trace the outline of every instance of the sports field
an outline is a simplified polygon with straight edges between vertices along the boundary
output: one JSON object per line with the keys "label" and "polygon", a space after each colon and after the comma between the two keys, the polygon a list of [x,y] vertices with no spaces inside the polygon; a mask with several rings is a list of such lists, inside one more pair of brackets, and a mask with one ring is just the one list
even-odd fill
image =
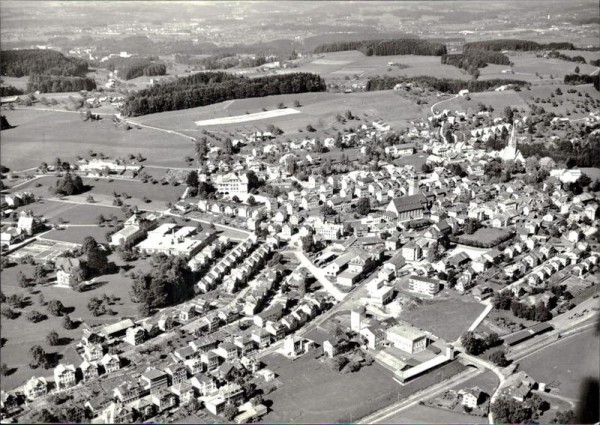
{"label": "sports field", "polygon": [[418,327],[431,332],[435,335],[444,339],[449,342],[456,340],[464,333],[485,308],[482,304],[458,300],[428,300],[413,310],[406,310],[401,313],[401,318]]}

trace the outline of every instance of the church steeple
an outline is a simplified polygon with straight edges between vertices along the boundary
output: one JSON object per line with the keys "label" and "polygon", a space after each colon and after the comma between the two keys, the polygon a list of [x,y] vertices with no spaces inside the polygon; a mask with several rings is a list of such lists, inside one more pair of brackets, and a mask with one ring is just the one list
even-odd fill
{"label": "church steeple", "polygon": [[515,133],[516,125],[516,121],[514,121],[512,127],[510,138],[508,142],[508,147],[516,150],[517,148],[517,142]]}

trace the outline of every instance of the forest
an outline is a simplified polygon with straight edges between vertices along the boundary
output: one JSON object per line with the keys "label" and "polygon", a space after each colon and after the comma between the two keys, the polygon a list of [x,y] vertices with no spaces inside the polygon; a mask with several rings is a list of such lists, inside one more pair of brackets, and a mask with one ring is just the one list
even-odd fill
{"label": "forest", "polygon": [[390,40],[373,40],[351,41],[346,41],[324,44],[316,47],[314,53],[324,53],[353,50],[357,50],[368,56],[409,55],[409,54],[416,55],[439,56],[443,55],[447,53],[446,47],[443,43],[431,42],[426,40],[412,39],[394,39]]}
{"label": "forest", "polygon": [[466,89],[472,92],[481,92],[496,88],[502,85],[506,85],[511,84],[519,87],[527,85],[525,81],[506,79],[474,80],[467,81],[455,79],[438,78],[429,76],[406,77],[400,76],[395,77],[387,76],[382,77],[378,76],[368,80],[366,87],[366,91],[388,90],[394,88],[397,84],[404,83],[412,83],[420,87],[425,87],[434,89],[441,92],[457,94],[461,90]]}
{"label": "forest", "polygon": [[30,92],[39,91],[42,93],[77,92],[82,90],[89,91],[96,89],[96,83],[94,79],[82,77],[69,77],[32,74],[27,85],[27,91]]}
{"label": "forest", "polygon": [[479,41],[467,43],[463,46],[463,52],[471,50],[482,50],[501,51],[505,50],[516,51],[529,51],[552,50],[574,50],[575,48],[573,44],[568,42],[550,43],[542,44],[527,40],[509,39],[499,39],[497,40],[493,40]]}
{"label": "forest", "polygon": [[24,94],[23,90],[22,90],[11,85],[7,85],[9,86],[1,86],[0,89],[0,96],[9,96],[20,95]]}
{"label": "forest", "polygon": [[158,76],[166,74],[166,65],[158,60],[159,59],[151,57],[141,58],[126,58],[116,57],[108,59],[103,65],[105,67],[110,71],[118,71],[118,77],[125,80],[128,80],[142,76]]}
{"label": "forest", "polygon": [[307,73],[296,73],[255,78],[251,79],[222,72],[206,72],[180,78],[173,82],[156,85],[129,95],[125,100],[120,112],[127,116],[136,116],[160,112],[185,109],[208,105],[228,100],[284,94],[325,91],[326,87],[324,82],[318,75]]}
{"label": "forest", "polygon": [[2,63],[2,75],[14,77],[20,77],[35,74],[43,74],[61,76],[81,76],[88,72],[88,63],[84,60],[65,56],[61,53],[53,50],[28,49],[24,50],[4,50],[0,52],[0,63]]}
{"label": "forest", "polygon": [[199,58],[193,56],[176,54],[175,57],[175,61],[182,64],[194,66],[207,70],[227,69],[236,67],[245,68],[257,67],[267,63],[266,57],[262,55],[254,56],[240,56],[228,53],[222,53],[207,57]]}
{"label": "forest", "polygon": [[594,85],[595,89],[600,91],[600,74],[593,75],[581,74],[568,74],[564,76],[564,84],[575,85],[588,84],[592,83]]}
{"label": "forest", "polygon": [[471,49],[461,54],[445,54],[441,56],[441,63],[451,65],[466,70],[469,74],[478,76],[478,68],[483,68],[489,63],[503,65],[509,65],[511,60],[505,55],[495,51]]}

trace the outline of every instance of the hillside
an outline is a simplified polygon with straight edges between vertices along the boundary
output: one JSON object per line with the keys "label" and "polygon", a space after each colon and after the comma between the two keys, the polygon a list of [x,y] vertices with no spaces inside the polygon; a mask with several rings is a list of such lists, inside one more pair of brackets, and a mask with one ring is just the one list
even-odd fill
{"label": "hillside", "polygon": [[2,76],[20,77],[35,74],[41,74],[65,76],[81,76],[88,72],[88,64],[85,60],[65,56],[59,52],[51,50],[28,49],[24,50],[5,50],[0,52],[0,63],[2,63]]}
{"label": "hillside", "polygon": [[159,112],[184,109],[213,104],[227,100],[285,94],[324,91],[326,87],[324,82],[318,75],[306,73],[294,73],[290,74],[255,78],[251,79],[222,72],[206,72],[185,77],[169,83],[159,84],[130,95],[126,99],[122,108],[122,113],[127,116],[136,116]]}

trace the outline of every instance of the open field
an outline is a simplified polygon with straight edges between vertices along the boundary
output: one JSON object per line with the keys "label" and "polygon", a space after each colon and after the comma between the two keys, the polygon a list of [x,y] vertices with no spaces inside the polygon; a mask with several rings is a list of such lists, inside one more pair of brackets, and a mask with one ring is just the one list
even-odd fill
{"label": "open field", "polygon": [[431,424],[439,424],[443,423],[448,424],[487,423],[487,418],[478,417],[473,415],[463,414],[446,410],[421,405],[417,405],[391,416],[390,416],[385,419],[386,423],[408,423]]}
{"label": "open field", "polygon": [[600,350],[600,338],[593,328],[576,336],[553,345],[551,349],[540,351],[520,361],[520,369],[525,371],[539,382],[544,382],[560,395],[577,399],[581,398],[580,392],[580,385],[586,377],[598,377],[600,373],[600,366],[597,355]]}
{"label": "open field", "polygon": [[[270,355],[262,359],[269,369],[273,370],[282,384],[277,390],[265,396],[265,399],[273,401],[273,410],[263,418],[264,422],[276,423],[297,422],[312,423],[316,422],[331,423],[341,420],[354,420],[369,413],[377,399],[388,397],[389,393],[395,393],[399,386],[389,375],[387,371],[377,364],[364,368],[355,373],[344,374],[331,370],[328,365],[314,359],[314,353],[309,353],[293,362],[278,354]],[[396,397],[389,401],[395,401]],[[345,388],[349,391],[340,390]]]}
{"label": "open field", "polygon": [[433,334],[450,342],[454,341],[462,335],[485,308],[482,304],[471,302],[467,302],[460,300],[428,300],[414,310],[406,310],[401,313],[401,318],[416,326],[433,333]]}
{"label": "open field", "polygon": [[[57,352],[65,357],[61,361],[73,362],[77,365],[81,360],[73,355],[73,350],[69,345],[49,346],[45,339],[47,334],[52,330],[56,330],[61,338],[65,338],[65,344],[78,340],[81,336],[81,327],[68,331],[62,327],[62,317],[55,317],[48,312],[46,307],[39,304],[39,295],[43,295],[46,301],[58,299],[68,308],[73,311],[69,314],[72,319],[81,319],[91,325],[107,323],[117,321],[119,317],[136,315],[137,311],[135,306],[130,302],[129,293],[131,279],[118,274],[102,276],[98,281],[98,287],[88,291],[80,293],[67,288],[57,288],[52,285],[44,286],[36,285],[31,295],[24,289],[19,287],[15,277],[20,269],[30,278],[33,274],[33,266],[25,265],[16,265],[2,271],[1,289],[8,296],[19,293],[28,296],[31,304],[20,311],[21,315],[16,319],[10,320],[3,318],[2,337],[7,340],[1,350],[2,362],[6,363],[9,368],[17,368],[16,372],[0,380],[2,389],[10,389],[23,383],[33,375],[50,375],[52,370],[33,370],[27,365],[31,359],[29,352],[30,347],[36,344],[40,345],[48,352]],[[87,308],[87,303],[92,296],[100,296],[105,293],[110,296],[114,295],[121,300],[109,307],[118,314],[112,316],[107,314],[97,317],[93,317]],[[47,319],[36,324],[29,321],[25,318],[26,312],[36,310],[47,315]]]}
{"label": "open field", "polygon": [[43,200],[26,206],[20,209],[31,209],[35,215],[42,215],[51,223],[58,224],[60,217],[65,224],[86,225],[96,224],[96,219],[101,213],[106,219],[114,214],[120,221],[125,218],[124,213],[118,208],[104,207],[91,204],[84,205],[80,204],[73,204],[49,200]]}
{"label": "open field", "polygon": [[529,111],[531,109],[519,94],[523,92],[516,92],[512,90],[505,90],[507,91],[471,93],[469,94],[470,100],[465,97],[459,96],[445,102],[436,107],[436,111],[447,109],[451,111],[463,111],[469,113],[474,113],[478,111],[478,103],[493,107],[492,117],[498,117],[502,116],[503,110],[507,106],[521,110]]}
{"label": "open field", "polygon": [[[559,84],[554,86],[540,86],[532,87],[531,90],[522,90],[519,94],[522,99],[529,104],[533,103],[544,108],[547,112],[553,112],[560,116],[564,116],[568,110],[572,114],[567,118],[575,119],[588,116],[588,113],[582,109],[575,111],[575,107],[577,103],[583,105],[587,99],[586,94],[592,99],[598,99],[598,92],[594,89],[592,84],[574,86],[572,85]],[[536,98],[550,100],[549,102],[534,102]],[[556,94],[558,87],[562,92],[561,96]],[[575,89],[577,93],[567,93],[571,89]],[[591,112],[598,108],[590,107]],[[551,102],[556,101],[556,106]]]}
{"label": "open field", "polygon": [[128,131],[117,129],[108,117],[98,122],[83,122],[77,113],[59,112],[51,112],[29,109],[21,110],[3,111],[9,123],[16,127],[2,132],[2,163],[16,170],[38,166],[43,160],[51,164],[56,157],[69,161],[75,161],[77,155],[85,156],[90,149],[112,157],[124,157],[130,153],[140,153],[147,158],[147,163],[165,166],[186,166],[184,156],[193,154],[193,146],[190,141],[182,137],[150,129],[132,129]]}
{"label": "open field", "polygon": [[270,119],[288,115],[298,114],[301,111],[291,108],[284,108],[286,109],[281,109],[266,111],[250,114],[220,118],[198,121],[194,122],[198,126],[206,126],[226,124],[234,124],[251,121]]}
{"label": "open field", "polygon": [[[357,76],[357,81],[365,82],[367,78],[378,75],[397,76],[418,76],[423,75],[467,80],[471,77],[465,72],[453,66],[442,64],[439,56],[404,55],[382,56],[367,56],[357,51],[345,51],[341,52],[320,53],[308,58],[295,69],[278,71],[278,73],[291,72],[311,72],[319,74],[326,80],[343,79],[347,76],[353,79]],[[395,63],[406,66],[406,68],[388,64]]]}
{"label": "open field", "polygon": [[82,226],[62,228],[53,230],[46,234],[45,234],[43,238],[49,240],[82,244],[86,236],[91,236],[101,243],[106,243],[106,233],[112,228],[108,227],[101,227],[94,225],[89,226]]}
{"label": "open field", "polygon": [[[230,124],[225,124],[210,127],[211,132],[228,134],[229,137],[265,129],[270,124],[276,125],[284,131],[283,138],[296,137],[323,137],[332,136],[345,127],[354,127],[364,122],[371,122],[382,118],[394,128],[404,128],[410,122],[426,116],[427,110],[425,105],[419,106],[397,91],[387,90],[387,91],[351,93],[350,94],[325,92],[270,96],[229,101],[207,106],[178,111],[173,111],[136,117],[135,121],[143,124],[181,132],[192,137],[200,137],[203,130],[198,129],[195,122],[258,113],[265,109],[269,111],[278,110],[278,104],[281,103],[290,108],[297,99],[302,106],[295,108],[302,113],[276,117],[258,122]],[[348,121],[345,125],[337,122],[336,116],[348,110],[352,111],[360,120]],[[304,129],[309,123],[318,131],[310,133]]]}

